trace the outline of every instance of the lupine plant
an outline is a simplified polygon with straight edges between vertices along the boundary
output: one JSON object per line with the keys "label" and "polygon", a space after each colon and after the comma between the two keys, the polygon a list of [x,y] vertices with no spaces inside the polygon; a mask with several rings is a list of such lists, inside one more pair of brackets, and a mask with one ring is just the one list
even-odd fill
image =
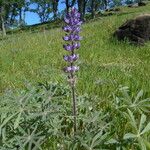
{"label": "lupine plant", "polygon": [[75,84],[76,80],[75,76],[75,72],[79,70],[79,66],[75,66],[74,62],[79,58],[79,55],[74,53],[77,48],[78,50],[80,46],[80,42],[78,42],[82,39],[79,35],[80,29],[80,25],[81,27],[82,21],[80,19],[80,14],[77,10],[78,9],[74,8],[75,7],[71,8],[69,12],[64,19],[66,26],[63,27],[63,29],[66,33],[66,35],[62,39],[68,43],[64,45],[64,49],[70,53],[69,55],[65,55],[64,58],[65,61],[68,62],[69,65],[68,66],[64,68],[64,71],[69,74],[68,76],[68,80],[70,84],[72,90],[73,108],[74,126],[74,131],[75,133],[77,128],[76,121],[77,114],[76,109],[76,103],[75,88]]}

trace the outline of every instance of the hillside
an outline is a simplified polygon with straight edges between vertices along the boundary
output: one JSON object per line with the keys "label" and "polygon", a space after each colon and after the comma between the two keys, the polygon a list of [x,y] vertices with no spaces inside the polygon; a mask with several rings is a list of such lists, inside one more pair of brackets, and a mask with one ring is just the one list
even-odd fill
{"label": "hillside", "polygon": [[[81,43],[81,49],[79,50],[80,58],[79,62],[80,70],[78,73],[78,86],[77,90],[79,94],[87,93],[91,95],[99,95],[105,98],[120,85],[129,86],[133,93],[143,89],[148,96],[150,96],[149,88],[150,90],[150,66],[150,43],[148,43],[143,47],[136,47],[127,43],[129,42],[119,42],[112,37],[113,32],[124,22],[128,19],[140,14],[146,13],[150,13],[150,4],[146,6],[137,8],[121,8],[122,13],[110,16],[100,17],[83,25],[82,30],[83,41]],[[62,58],[65,53],[62,47],[63,42],[62,37],[64,34],[60,28],[55,28],[57,29],[33,31],[20,31],[20,33],[16,33],[9,34],[7,38],[0,41],[0,55],[1,59],[0,61],[1,65],[0,74],[1,81],[0,88],[0,92],[3,93],[6,89],[11,88],[15,89],[17,88],[21,89],[24,88],[27,82],[34,84],[41,82],[58,82],[66,84],[66,75],[60,70],[66,65]]]}

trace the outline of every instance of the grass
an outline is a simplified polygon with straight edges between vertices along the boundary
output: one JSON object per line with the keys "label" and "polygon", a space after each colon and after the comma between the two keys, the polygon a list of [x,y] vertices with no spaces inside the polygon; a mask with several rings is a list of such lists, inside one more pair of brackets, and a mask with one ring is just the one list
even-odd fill
{"label": "grass", "polygon": [[[91,21],[83,25],[82,35],[84,39],[81,43],[81,49],[78,51],[80,55],[80,59],[78,63],[80,67],[80,71],[78,73],[78,80],[77,89],[79,94],[87,93],[91,95],[98,95],[104,98],[108,97],[110,93],[114,91],[118,85],[129,86],[133,93],[143,89],[148,96],[150,96],[150,91],[149,93],[150,85],[150,66],[150,43],[146,43],[146,45],[142,47],[138,47],[128,44],[128,42],[119,42],[112,37],[113,32],[123,23],[128,19],[138,15],[138,14],[149,13],[150,5],[144,7],[134,8],[121,8],[123,12],[121,14],[104,17]],[[60,28],[56,28],[58,29],[54,29],[36,32],[28,31],[19,31],[22,33],[11,34],[5,39],[0,41],[0,88],[0,92],[3,93],[6,89],[11,88],[13,89],[20,88],[20,89],[25,88],[26,82],[30,82],[33,84],[37,84],[39,82],[44,82],[48,81],[53,82],[58,82],[66,84],[66,76],[61,69],[67,64],[63,61],[62,57],[65,53],[62,47],[63,42],[62,37],[64,34]]]}

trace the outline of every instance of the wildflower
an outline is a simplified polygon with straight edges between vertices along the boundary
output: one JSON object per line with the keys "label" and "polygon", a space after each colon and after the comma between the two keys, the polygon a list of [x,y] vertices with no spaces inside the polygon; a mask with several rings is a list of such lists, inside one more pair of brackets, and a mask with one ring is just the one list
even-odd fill
{"label": "wildflower", "polygon": [[64,19],[66,26],[63,27],[63,29],[66,33],[66,34],[63,38],[63,40],[67,42],[67,44],[65,44],[64,43],[63,48],[71,54],[67,55],[66,55],[63,57],[65,61],[69,63],[69,65],[63,69],[64,71],[65,72],[69,74],[68,77],[68,81],[71,86],[72,92],[73,107],[74,125],[74,134],[76,131],[77,126],[76,121],[77,116],[76,103],[75,86],[76,81],[76,77],[74,75],[75,72],[79,70],[79,66],[74,65],[74,62],[78,60],[79,56],[78,54],[75,54],[75,50],[79,49],[80,47],[80,40],[82,40],[82,36],[81,38],[79,34],[81,30],[81,28],[80,27],[82,23],[80,20],[80,15],[77,10],[76,8],[71,8],[69,12]]}

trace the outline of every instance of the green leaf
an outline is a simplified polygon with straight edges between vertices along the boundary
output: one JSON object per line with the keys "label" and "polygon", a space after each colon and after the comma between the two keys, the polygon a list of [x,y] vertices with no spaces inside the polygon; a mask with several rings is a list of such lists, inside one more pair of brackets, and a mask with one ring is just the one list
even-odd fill
{"label": "green leaf", "polygon": [[101,131],[95,135],[92,141],[91,147],[93,147],[91,148],[95,147],[95,144],[94,144],[102,135],[102,131]]}
{"label": "green leaf", "polygon": [[128,108],[128,112],[131,125],[135,128],[133,129],[136,129],[136,132],[138,130],[137,127],[135,119],[133,114]]}
{"label": "green leaf", "polygon": [[124,140],[129,139],[137,138],[137,135],[136,135],[132,133],[128,133],[126,134],[125,134],[123,138]]}
{"label": "green leaf", "polygon": [[14,113],[16,114],[13,114],[6,118],[0,126],[0,131],[1,129],[2,128],[14,117],[14,116],[18,113]]}
{"label": "green leaf", "polygon": [[142,150],[147,150],[146,147],[146,146],[142,138],[138,138],[138,142],[140,143],[141,149]]}
{"label": "green leaf", "polygon": [[145,133],[150,131],[150,121],[141,133],[141,135]]}
{"label": "green leaf", "polygon": [[143,90],[140,90],[140,91],[137,95],[134,102],[135,104],[143,95]]}
{"label": "green leaf", "polygon": [[117,144],[119,142],[115,139],[111,139],[105,143],[109,144]]}
{"label": "green leaf", "polygon": [[143,128],[143,126],[146,120],[146,116],[143,114],[142,114],[139,127],[139,134]]}
{"label": "green leaf", "polygon": [[143,139],[144,142],[147,148],[150,149],[150,142],[146,141],[148,140]]}
{"label": "green leaf", "polygon": [[20,121],[22,112],[21,114],[21,111],[18,115],[18,116],[15,121],[14,124],[14,129],[18,128]]}

